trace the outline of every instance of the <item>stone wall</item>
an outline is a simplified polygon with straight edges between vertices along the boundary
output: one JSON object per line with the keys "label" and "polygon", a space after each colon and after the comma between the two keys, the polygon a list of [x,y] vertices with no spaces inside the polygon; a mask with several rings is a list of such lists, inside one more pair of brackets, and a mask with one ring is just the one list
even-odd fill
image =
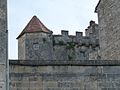
{"label": "stone wall", "polygon": [[[5,64],[0,64],[0,90],[7,90],[6,85],[6,68]],[[8,86],[8,88],[9,88],[9,87]]]}
{"label": "stone wall", "polygon": [[[92,51],[97,51],[99,48],[99,39],[95,36],[98,36],[94,33],[96,32],[97,32],[98,28],[97,30],[98,25],[94,23],[95,24],[86,31],[88,36],[83,36],[82,32],[76,32],[76,35],[72,36],[74,35],[70,35],[69,36],[68,31],[63,31],[62,30],[61,35],[53,35],[53,42],[54,40],[53,46],[54,60],[88,60],[89,58],[89,53],[94,52]],[[92,30],[94,32],[93,33],[87,32],[91,30]],[[93,27],[94,27],[96,28],[93,28]],[[95,29],[93,30],[92,29]],[[90,34],[92,35],[89,35]]]}
{"label": "stone wall", "polygon": [[19,50],[18,55],[18,59],[22,59],[22,60],[26,58],[26,56],[25,52],[26,54],[25,49],[25,45],[26,41],[25,43],[26,39],[25,35],[26,37],[26,35],[25,34],[22,36],[21,37],[18,41],[18,52]]}
{"label": "stone wall", "polygon": [[10,90],[51,90],[119,90],[120,88],[120,70],[119,72],[120,66],[120,61],[116,61],[94,60],[96,61],[92,60],[72,61],[67,61],[65,60],[64,62],[58,61],[28,61],[20,61],[18,60],[14,61],[10,60]]}
{"label": "stone wall", "polygon": [[7,0],[0,0],[0,90],[7,90],[8,89],[7,80],[8,79],[6,79],[8,74],[7,71],[7,65],[8,53],[7,49],[8,51],[8,38],[7,23]]}
{"label": "stone wall", "polygon": [[24,34],[20,39],[19,37],[18,44],[18,55],[19,59],[24,60],[44,60],[42,59],[46,60],[50,59],[51,61],[52,57],[53,50],[52,43],[53,43],[51,39],[52,39],[51,35],[49,34],[44,33],[40,32],[42,33],[28,33]]}
{"label": "stone wall", "polygon": [[7,0],[1,0],[0,3],[0,63],[6,63],[6,61],[7,57],[6,59],[7,53],[6,54],[7,50],[8,45],[7,47],[7,45],[8,41],[7,43],[8,39],[8,35],[7,37],[8,33],[7,28]]}
{"label": "stone wall", "polygon": [[95,23],[95,21],[90,21],[90,25],[88,27],[85,31],[86,36],[93,37],[97,39],[99,39],[99,29],[98,24]]}
{"label": "stone wall", "polygon": [[107,59],[110,60],[119,60],[120,58],[120,48],[119,50],[120,46],[120,29],[119,31],[120,27],[120,1],[118,0],[100,0],[100,1],[97,7],[96,6],[96,11],[98,14],[98,19],[100,30],[100,41],[101,53],[102,59],[107,60]]}
{"label": "stone wall", "polygon": [[100,53],[99,39],[99,28],[98,24],[95,23],[95,21],[90,21],[90,25],[88,27],[85,31],[85,33],[87,37],[90,37],[95,38],[90,40],[93,41],[91,40],[95,41],[93,40],[96,39],[98,43],[98,45],[95,49],[94,47],[95,50],[92,49],[91,52],[88,53],[88,56],[89,60],[98,60],[99,59],[100,61],[101,57],[100,55],[99,51]]}

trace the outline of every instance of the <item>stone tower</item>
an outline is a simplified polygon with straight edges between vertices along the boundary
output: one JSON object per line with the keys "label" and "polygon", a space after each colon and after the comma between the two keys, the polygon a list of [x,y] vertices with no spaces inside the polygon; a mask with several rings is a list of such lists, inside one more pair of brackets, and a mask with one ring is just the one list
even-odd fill
{"label": "stone tower", "polygon": [[99,39],[100,37],[100,43],[101,53],[102,51],[101,55],[102,59],[113,60],[120,60],[120,1],[118,0],[100,0],[97,6],[95,11],[98,13],[98,19],[100,30],[99,35],[100,35]]}
{"label": "stone tower", "polygon": [[52,31],[51,31],[45,26],[44,25],[36,16],[33,16],[33,17],[30,21],[25,28],[17,38],[18,40],[18,59],[23,60],[48,60],[52,59],[51,52],[52,54]]}
{"label": "stone tower", "polygon": [[0,0],[0,90],[7,90],[7,86],[8,88],[7,83],[7,74],[8,76],[7,71],[8,66],[7,68],[7,66],[8,62],[7,64],[8,58],[8,38],[7,23],[7,0]]}

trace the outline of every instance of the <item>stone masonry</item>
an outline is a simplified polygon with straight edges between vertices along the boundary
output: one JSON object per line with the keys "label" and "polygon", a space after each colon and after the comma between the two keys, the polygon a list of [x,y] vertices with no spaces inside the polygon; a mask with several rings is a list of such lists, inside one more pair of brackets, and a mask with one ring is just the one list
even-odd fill
{"label": "stone masonry", "polygon": [[62,61],[56,60],[58,61],[52,60],[54,61],[40,60],[33,61],[27,60],[22,60],[18,62],[17,60],[11,60],[10,63],[10,90],[120,90],[120,61],[110,60],[112,61],[106,60],[83,60],[68,61],[66,60]]}
{"label": "stone masonry", "polygon": [[120,60],[120,1],[118,0],[100,0],[96,8],[96,12],[98,13],[98,19],[100,30],[99,34],[100,36],[99,35],[100,43],[100,50],[101,58],[105,60]]}
{"label": "stone masonry", "polygon": [[8,39],[7,24],[7,0],[0,0],[0,90],[7,90],[8,86],[7,81],[7,76],[8,78],[7,74],[8,76],[7,69],[8,53],[7,54],[8,46]]}

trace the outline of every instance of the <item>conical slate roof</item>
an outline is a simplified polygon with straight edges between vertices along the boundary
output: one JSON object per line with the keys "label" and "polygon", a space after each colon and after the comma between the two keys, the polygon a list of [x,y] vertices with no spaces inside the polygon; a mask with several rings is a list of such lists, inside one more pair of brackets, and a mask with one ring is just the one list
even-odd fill
{"label": "conical slate roof", "polygon": [[18,40],[23,34],[28,33],[40,32],[51,33],[51,32],[39,19],[35,16],[33,16],[33,17],[27,25],[20,34],[17,38]]}

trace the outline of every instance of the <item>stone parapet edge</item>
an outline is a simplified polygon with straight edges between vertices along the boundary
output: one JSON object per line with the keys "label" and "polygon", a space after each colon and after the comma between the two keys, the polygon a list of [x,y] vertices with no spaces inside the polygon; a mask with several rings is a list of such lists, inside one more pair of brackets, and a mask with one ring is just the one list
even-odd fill
{"label": "stone parapet edge", "polygon": [[120,66],[120,60],[63,60],[65,61],[59,60],[9,60],[9,65],[13,65],[28,66]]}

